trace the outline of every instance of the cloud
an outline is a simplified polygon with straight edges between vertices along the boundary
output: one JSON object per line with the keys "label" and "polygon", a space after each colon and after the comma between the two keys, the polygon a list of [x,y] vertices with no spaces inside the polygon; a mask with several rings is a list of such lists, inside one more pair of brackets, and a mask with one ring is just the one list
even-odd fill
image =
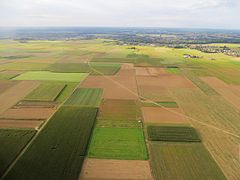
{"label": "cloud", "polygon": [[[55,26],[65,26],[63,25],[72,26],[153,26],[166,26],[174,27],[178,26],[187,27],[225,27],[240,28],[240,24],[236,23],[240,17],[240,0],[87,0],[20,0],[0,0],[0,8],[1,6],[0,16],[1,26]],[[221,17],[221,21],[219,21],[219,17]]]}

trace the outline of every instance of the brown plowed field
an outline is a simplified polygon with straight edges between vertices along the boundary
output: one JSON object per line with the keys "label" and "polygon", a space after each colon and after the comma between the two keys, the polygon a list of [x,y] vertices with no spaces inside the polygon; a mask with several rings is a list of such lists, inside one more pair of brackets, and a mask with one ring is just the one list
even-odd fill
{"label": "brown plowed field", "polygon": [[[137,87],[135,77],[135,70],[122,69],[114,76],[88,76],[80,86],[80,87],[89,88],[100,88],[104,89],[103,98],[108,99],[138,99],[138,95],[134,95],[138,94],[137,89]],[[124,87],[128,87],[127,88],[131,90],[134,94],[132,93]],[[121,85],[125,86],[123,87]]]}
{"label": "brown plowed field", "polygon": [[0,128],[33,128],[35,129],[39,127],[43,122],[44,121],[30,120],[8,120],[0,119]]}
{"label": "brown plowed field", "polygon": [[2,93],[12,87],[18,83],[19,82],[14,81],[10,81],[0,80],[0,96],[1,94]]}
{"label": "brown plowed field", "polygon": [[0,115],[0,118],[5,119],[27,119],[25,120],[32,119],[48,119],[56,110],[57,109],[49,108],[12,108],[5,111],[5,112]]}
{"label": "brown plowed field", "polygon": [[86,159],[84,163],[84,164],[81,175],[79,180],[151,180],[153,179],[151,175],[149,163],[148,161],[132,160],[115,160],[95,159]]}
{"label": "brown plowed field", "polygon": [[147,70],[147,68],[143,67],[137,67],[135,68],[136,70],[136,75],[139,76],[149,76],[149,74]]}
{"label": "brown plowed field", "polygon": [[139,76],[156,76],[165,75],[167,74],[164,68],[160,68],[148,67],[138,67],[134,68],[136,69],[136,75]]}
{"label": "brown plowed field", "polygon": [[173,98],[172,98],[170,93],[168,89],[162,86],[163,87],[159,86],[146,86],[142,85],[144,86],[139,86],[139,94],[145,98],[150,99],[156,101],[173,101]]}
{"label": "brown plowed field", "polygon": [[224,88],[228,87],[228,84],[227,84],[221,80],[216,77],[200,77],[200,79],[204,81],[206,83],[212,87],[217,88]]}
{"label": "brown plowed field", "polygon": [[58,104],[54,102],[40,101],[28,101],[22,100],[24,101],[20,101],[13,107],[16,108],[29,108],[27,107],[34,108],[53,108],[57,106]]}
{"label": "brown plowed field", "polygon": [[6,91],[1,94],[0,95],[0,114],[5,111],[9,108],[16,104],[16,103],[22,99],[29,93],[39,85],[39,82],[35,81],[21,81],[21,82],[10,88]]}
{"label": "brown plowed field", "polygon": [[146,123],[158,123],[177,124],[188,124],[188,122],[185,117],[184,117],[180,115],[169,111],[174,111],[181,114],[184,114],[182,110],[179,108],[170,108],[152,107],[142,107],[142,111],[145,124]]}
{"label": "brown plowed field", "polygon": [[166,76],[151,77],[145,76],[138,76],[137,78],[137,82],[139,86],[154,86],[158,87],[175,88],[196,88],[192,82],[184,77],[179,75],[170,75]]}
{"label": "brown plowed field", "polygon": [[130,63],[123,63],[121,67],[121,69],[133,70],[134,68],[134,64]]}

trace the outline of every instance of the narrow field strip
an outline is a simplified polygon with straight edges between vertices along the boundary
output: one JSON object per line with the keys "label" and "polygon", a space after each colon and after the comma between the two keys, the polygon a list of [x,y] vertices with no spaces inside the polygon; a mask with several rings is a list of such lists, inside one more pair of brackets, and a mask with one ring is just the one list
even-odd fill
{"label": "narrow field strip", "polygon": [[12,79],[15,80],[33,80],[50,81],[54,81],[71,82],[80,82],[84,80],[87,77],[88,73],[55,73],[47,71],[28,71],[30,72],[26,72],[20,75],[15,78]]}

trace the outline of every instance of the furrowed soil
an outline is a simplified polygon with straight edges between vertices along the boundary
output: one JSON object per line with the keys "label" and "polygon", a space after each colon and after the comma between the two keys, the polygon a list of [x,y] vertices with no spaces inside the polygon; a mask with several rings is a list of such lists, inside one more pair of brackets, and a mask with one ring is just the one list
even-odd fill
{"label": "furrowed soil", "polygon": [[0,118],[5,119],[27,119],[37,119],[42,120],[47,119],[57,110],[53,108],[12,108],[5,111],[5,112],[0,115]]}
{"label": "furrowed soil", "polygon": [[39,127],[43,122],[44,121],[32,120],[14,120],[10,119],[6,120],[4,119],[0,119],[0,128],[2,129],[15,128],[19,129],[17,128],[30,128],[35,129]]}
{"label": "furrowed soil", "polygon": [[[181,116],[181,114],[184,115],[183,111],[179,108],[170,108],[152,107],[141,107],[142,111],[145,124],[146,123],[158,123],[175,124],[187,124],[189,123],[187,119],[185,117]],[[180,114],[176,114],[172,112],[173,111]]]}
{"label": "furrowed soil", "polygon": [[[121,69],[116,75],[112,76],[89,76],[84,80],[80,86],[80,87],[85,88],[102,88],[103,90],[103,98],[106,99],[131,99],[135,100],[139,98],[135,94],[138,94],[136,82],[135,77],[135,71],[130,69],[125,69],[121,68]],[[126,88],[130,89],[134,94],[128,91]],[[115,83],[115,82],[119,83],[123,86],[118,86],[120,85]]]}
{"label": "furrowed soil", "polygon": [[93,159],[87,158],[84,163],[80,178],[79,180],[153,180],[150,169],[149,163],[148,161],[134,160],[115,160],[97,159]]}
{"label": "furrowed soil", "polygon": [[38,86],[39,83],[35,81],[23,81],[12,87],[6,91],[4,93],[0,94],[0,103],[1,101],[0,108],[0,114],[5,111],[9,108],[14,105],[19,101],[22,99],[29,93]]}

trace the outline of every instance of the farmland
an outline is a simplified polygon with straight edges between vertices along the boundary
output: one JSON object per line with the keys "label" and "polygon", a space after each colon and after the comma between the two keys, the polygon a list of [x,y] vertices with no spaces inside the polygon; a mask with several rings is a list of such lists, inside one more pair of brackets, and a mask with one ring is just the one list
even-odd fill
{"label": "farmland", "polygon": [[[101,34],[101,38],[95,39],[93,35],[88,39],[20,40],[0,40],[0,138],[1,142],[0,159],[5,160],[0,163],[0,179],[51,179],[110,180],[128,179],[137,180],[180,179],[184,180],[201,179],[226,179],[233,180],[240,179],[239,145],[240,141],[240,67],[239,58],[221,53],[207,53],[184,46],[180,48],[161,45],[137,44],[125,43],[117,41],[118,35],[112,39],[101,39],[107,35]],[[225,44],[232,48],[238,48],[238,44]]]}
{"label": "farmland", "polygon": [[29,71],[14,78],[14,80],[33,80],[50,81],[54,81],[71,82],[80,82],[88,75],[85,73],[56,73],[45,71]]}
{"label": "farmland", "polygon": [[[97,63],[91,62],[93,63],[66,63],[60,63],[54,64],[49,67],[49,70],[53,72],[76,73],[90,73],[94,75],[95,74],[97,75],[99,71],[101,74],[108,75],[113,75],[117,73],[121,66],[120,64],[116,63]],[[93,71],[96,70],[97,72]],[[92,70],[93,69],[95,70]]]}
{"label": "farmland", "polygon": [[1,142],[0,151],[1,160],[0,163],[0,175],[2,175],[6,169],[20,152],[29,141],[34,136],[35,132],[34,130],[24,130],[4,129],[0,129],[0,144]]}
{"label": "farmland", "polygon": [[65,87],[65,85],[64,84],[50,83],[43,83],[40,85],[34,90],[24,98],[24,100],[37,101],[54,101]]}
{"label": "farmland", "polygon": [[148,136],[149,140],[154,141],[161,141],[186,142],[199,142],[201,141],[199,136],[194,128],[190,127],[172,126],[148,126],[147,128],[148,132]]}
{"label": "farmland", "polygon": [[65,105],[78,106],[85,106],[94,107],[98,107],[100,103],[102,94],[102,90],[101,89],[87,88],[77,88],[70,97],[65,103]]}
{"label": "farmland", "polygon": [[[40,133],[30,146],[25,153],[19,160],[13,168],[6,177],[6,179],[16,179],[14,178],[23,179],[30,178],[32,179],[36,177],[43,179],[63,179],[76,178],[83,162],[84,154],[85,156],[89,136],[90,136],[92,127],[94,123],[97,111],[96,109],[92,108],[66,107],[61,107],[57,112],[49,121],[49,122],[46,126]],[[36,172],[33,171],[37,168],[39,170]],[[26,172],[34,172],[30,174]],[[58,165],[56,168],[56,163]],[[54,168],[54,171],[51,170]],[[46,164],[43,166],[41,165]]]}
{"label": "farmland", "polygon": [[143,160],[147,159],[147,155],[146,148],[144,141],[143,134],[142,130],[138,128],[95,128],[93,133],[89,151],[88,153],[88,157],[104,159],[111,159],[134,160]]}
{"label": "farmland", "polygon": [[198,143],[166,143],[152,142],[150,145],[150,151],[154,158],[152,162],[153,170],[154,175],[157,180],[164,179],[168,180],[177,179],[187,180],[196,179],[209,179],[222,180],[226,179],[222,172],[214,161],[211,156],[206,150],[202,144]]}

